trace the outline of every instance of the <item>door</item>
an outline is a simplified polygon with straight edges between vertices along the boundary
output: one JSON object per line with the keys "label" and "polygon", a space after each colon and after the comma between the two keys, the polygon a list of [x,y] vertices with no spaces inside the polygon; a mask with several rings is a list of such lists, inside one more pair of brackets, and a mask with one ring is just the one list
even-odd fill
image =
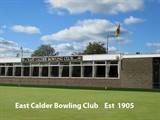
{"label": "door", "polygon": [[153,88],[160,88],[160,58],[153,58]]}

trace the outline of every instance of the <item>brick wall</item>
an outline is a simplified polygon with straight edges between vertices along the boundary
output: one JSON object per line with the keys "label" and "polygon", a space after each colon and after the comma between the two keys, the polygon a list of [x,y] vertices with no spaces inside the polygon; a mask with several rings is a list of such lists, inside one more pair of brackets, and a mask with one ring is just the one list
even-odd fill
{"label": "brick wall", "polygon": [[152,88],[152,58],[136,58],[134,59],[123,59],[121,65],[122,63],[121,68],[121,87],[130,88]]}
{"label": "brick wall", "polygon": [[41,78],[43,77],[39,78],[35,77],[37,78],[29,77],[30,78],[21,77],[0,77],[0,83],[3,84],[11,84],[22,85],[20,84],[27,85],[39,85],[56,86],[76,86],[93,87],[116,87],[120,86],[120,81],[119,79],[115,79],[109,80],[103,79],[81,78]]}

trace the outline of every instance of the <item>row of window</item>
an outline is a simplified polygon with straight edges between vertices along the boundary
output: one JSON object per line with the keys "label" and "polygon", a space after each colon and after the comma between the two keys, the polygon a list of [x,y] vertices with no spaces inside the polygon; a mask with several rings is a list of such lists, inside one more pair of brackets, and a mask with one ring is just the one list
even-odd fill
{"label": "row of window", "polygon": [[53,77],[114,77],[114,78],[118,77],[118,65],[112,65],[108,66],[104,65],[100,65],[98,66],[45,66],[41,67],[37,66],[31,67],[12,67],[0,67],[0,76],[32,76]]}
{"label": "row of window", "polygon": [[25,66],[34,65],[81,65],[79,64],[88,65],[92,65],[93,64],[98,65],[102,64],[100,65],[111,64],[118,64],[118,61],[85,61],[79,62],[81,61],[76,61],[74,62],[55,62],[47,63],[49,62],[45,63],[46,62],[42,63],[0,63],[0,66],[10,66],[21,65]]}

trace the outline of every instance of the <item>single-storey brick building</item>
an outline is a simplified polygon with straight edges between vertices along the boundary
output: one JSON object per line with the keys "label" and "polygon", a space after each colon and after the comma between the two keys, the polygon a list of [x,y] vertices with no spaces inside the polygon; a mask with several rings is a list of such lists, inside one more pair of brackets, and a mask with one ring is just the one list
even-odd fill
{"label": "single-storey brick building", "polygon": [[160,54],[139,54],[133,55],[111,54],[103,54],[101,55],[92,55],[70,56],[37,57],[27,58],[0,58],[0,84],[6,84],[29,85],[36,85],[59,86],[66,86],[97,87],[101,87],[124,88],[145,88],[149,89],[156,88],[160,88]]}

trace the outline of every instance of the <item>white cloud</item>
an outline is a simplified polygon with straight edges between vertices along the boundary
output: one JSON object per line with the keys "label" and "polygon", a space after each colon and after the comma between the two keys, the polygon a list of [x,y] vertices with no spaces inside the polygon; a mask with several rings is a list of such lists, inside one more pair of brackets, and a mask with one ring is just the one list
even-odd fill
{"label": "white cloud", "polygon": [[160,42],[149,42],[145,44],[147,45],[146,46],[151,48],[154,49],[155,54],[156,53],[160,53]]}
{"label": "white cloud", "polygon": [[[76,24],[70,27],[49,35],[45,35],[41,37],[42,40],[47,41],[53,41],[57,40],[64,41],[77,42],[98,40],[102,41],[106,39],[108,32],[113,36],[115,31],[117,27],[116,25],[115,25],[111,22],[107,20],[103,19],[87,19],[89,20],[85,20],[77,22]],[[127,31],[122,27],[121,26],[122,33],[126,33]]]}
{"label": "white cloud", "polygon": [[128,25],[132,24],[136,24],[144,22],[146,20],[143,19],[131,16],[129,17],[124,20],[124,24]]}
{"label": "white cloud", "polygon": [[108,48],[110,54],[111,53],[117,53],[118,51],[116,47],[112,46],[111,46]]}
{"label": "white cloud", "polygon": [[67,11],[71,14],[83,13],[88,11],[92,13],[99,13],[112,14],[123,13],[131,11],[134,11],[142,9],[144,4],[143,0],[91,0],[93,1],[87,0],[45,0],[45,2],[51,7],[49,8],[56,12],[58,11],[65,12],[63,11]]}
{"label": "white cloud", "polygon": [[16,42],[8,40],[3,39],[5,38],[0,37],[0,45],[11,46],[17,46],[18,44]]}
{"label": "white cloud", "polygon": [[51,46],[61,55],[69,55],[73,53],[74,50],[75,52],[75,48],[73,44],[65,43],[61,43],[63,44],[53,45]]}
{"label": "white cloud", "polygon": [[[19,44],[13,41],[4,39],[5,38],[0,37],[0,56],[4,56],[2,57],[9,56],[16,56],[17,53],[20,53],[21,50],[19,45],[17,45]],[[28,55],[32,53],[30,52],[33,52],[33,50],[29,48],[23,48],[23,52]]]}
{"label": "white cloud", "polygon": [[[90,42],[96,41],[97,42],[102,42],[106,44],[108,31],[112,37],[109,38],[109,41],[110,45],[117,44],[121,43],[124,44],[128,43],[128,40],[124,37],[120,37],[115,39],[115,34],[114,34],[117,27],[116,25],[108,20],[102,19],[86,19],[88,20],[79,21],[74,25],[68,28],[66,28],[55,33],[47,35],[42,36],[41,39],[42,40],[45,42],[55,42],[56,45],[53,46],[56,50],[57,51],[61,54],[65,53],[64,54],[76,52],[82,52],[88,44]],[[121,26],[121,32],[123,36],[126,34],[130,33],[122,27],[124,26]],[[111,51],[113,50],[113,47],[112,46]]]}
{"label": "white cloud", "polygon": [[148,47],[156,48],[160,48],[160,43],[156,43],[152,42],[153,43],[149,42],[146,44]]}
{"label": "white cloud", "polygon": [[34,26],[27,26],[19,25],[15,25],[13,26],[12,26],[11,30],[15,32],[19,32],[23,33],[32,34],[40,33],[40,29],[38,27]]}

